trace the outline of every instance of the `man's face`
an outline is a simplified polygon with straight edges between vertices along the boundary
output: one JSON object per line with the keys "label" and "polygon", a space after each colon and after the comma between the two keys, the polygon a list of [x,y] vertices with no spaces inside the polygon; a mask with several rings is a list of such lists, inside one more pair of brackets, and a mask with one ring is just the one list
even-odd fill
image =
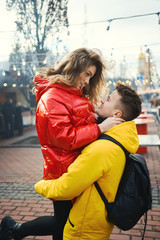
{"label": "man's face", "polygon": [[106,98],[101,101],[101,105],[99,107],[96,112],[97,112],[98,115],[104,118],[109,117],[111,117],[115,115],[117,110],[119,110],[118,108],[121,97],[118,93],[119,92],[115,91],[112,93]]}

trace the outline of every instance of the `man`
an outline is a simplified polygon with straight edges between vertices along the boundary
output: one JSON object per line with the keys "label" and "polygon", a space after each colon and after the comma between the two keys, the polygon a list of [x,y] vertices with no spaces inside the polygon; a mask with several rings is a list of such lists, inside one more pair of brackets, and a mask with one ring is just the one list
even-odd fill
{"label": "man", "polygon": [[8,98],[2,108],[2,112],[4,116],[5,128],[5,136],[6,138],[10,138],[14,137],[14,120],[15,112],[15,108],[12,102],[12,99],[10,98]]}
{"label": "man", "polygon": [[[114,201],[117,190],[125,165],[125,155],[122,149],[117,145],[112,142],[105,140],[97,140],[86,147],[75,161],[69,166],[68,171],[59,178],[55,180],[42,180],[35,185],[36,192],[48,198],[56,200],[70,200],[75,198],[75,202],[70,212],[67,222],[65,226],[63,240],[108,240],[114,226],[106,220],[107,213],[104,204],[93,183],[98,180],[98,182],[109,202]],[[141,100],[135,91],[129,87],[122,84],[118,84],[115,91],[104,100],[102,101],[101,106],[97,109],[97,114],[103,118],[114,116],[123,118],[126,122],[115,126],[105,133],[113,137],[124,145],[129,152],[134,153],[138,150],[138,137],[136,127],[134,121],[131,121],[139,115],[141,111]],[[12,218],[8,217],[5,220],[6,227],[4,227],[0,233],[0,240],[3,239],[8,240],[11,235],[13,239],[23,239],[19,236],[28,236],[24,234],[24,224],[29,226],[33,225],[33,221],[23,224],[16,223]],[[41,228],[44,236],[44,229],[47,236],[53,231],[48,229],[48,224],[52,230],[53,228],[52,216],[47,217],[42,217],[43,219],[38,218],[38,221],[41,221]],[[28,226],[28,235],[31,235],[31,231]],[[38,227],[37,235],[40,235],[40,231]],[[1,238],[2,235],[6,237]]]}
{"label": "man", "polygon": [[[117,145],[112,142],[105,140],[97,140],[87,146],[82,152],[76,160],[76,161],[69,166],[68,171],[59,178],[55,180],[40,180],[35,186],[35,191],[47,198],[51,198],[55,200],[69,200],[76,197],[76,200],[70,212],[66,225],[65,224],[63,239],[98,240],[108,240],[114,226],[106,220],[107,213],[104,204],[95,187],[93,182],[97,181],[109,202],[114,201],[118,187],[125,165],[125,155],[122,149]],[[139,115],[141,111],[141,100],[135,91],[129,87],[121,84],[118,84],[115,91],[105,99],[97,110],[97,114],[103,117],[107,117],[114,116],[123,118],[125,122],[115,126],[106,133],[119,141],[129,152],[133,154],[137,151],[139,142],[135,122],[131,121]]]}
{"label": "man", "polygon": [[22,136],[23,134],[23,121],[22,110],[22,106],[20,102],[18,102],[16,103],[15,112],[15,129],[18,130],[18,136]]}

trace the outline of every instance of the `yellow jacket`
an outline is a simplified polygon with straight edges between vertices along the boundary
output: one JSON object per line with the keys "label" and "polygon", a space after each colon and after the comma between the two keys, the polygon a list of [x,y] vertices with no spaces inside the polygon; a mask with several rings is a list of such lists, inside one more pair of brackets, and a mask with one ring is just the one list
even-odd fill
{"label": "yellow jacket", "polygon": [[[110,141],[100,139],[102,140],[97,140],[85,147],[79,157],[69,166],[67,174],[66,172],[59,178],[55,180],[47,180],[49,181],[42,180],[35,185],[36,192],[48,198],[51,198],[55,200],[70,200],[77,197],[75,202],[71,210],[66,224],[64,230],[64,240],[108,240],[114,226],[110,223],[106,221],[107,212],[106,212],[104,204],[99,195],[93,183],[97,180],[100,186],[108,200],[110,202],[114,201],[117,190],[125,165],[125,155],[122,149],[117,145]],[[118,125],[112,128],[108,131],[106,133],[117,140],[131,153],[135,153],[138,149],[139,143],[136,127],[134,121],[130,121]]]}

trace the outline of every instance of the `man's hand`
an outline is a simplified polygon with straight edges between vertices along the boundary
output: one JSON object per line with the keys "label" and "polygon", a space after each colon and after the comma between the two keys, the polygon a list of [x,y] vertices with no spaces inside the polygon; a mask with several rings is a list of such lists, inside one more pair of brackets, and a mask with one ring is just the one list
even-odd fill
{"label": "man's hand", "polygon": [[35,191],[39,194],[47,198],[52,198],[52,181],[55,181],[53,180],[42,180],[38,182],[35,184]]}

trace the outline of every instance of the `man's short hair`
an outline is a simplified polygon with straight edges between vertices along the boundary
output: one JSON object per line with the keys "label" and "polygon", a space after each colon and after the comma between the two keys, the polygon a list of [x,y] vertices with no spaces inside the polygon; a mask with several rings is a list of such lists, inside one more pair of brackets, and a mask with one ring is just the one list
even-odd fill
{"label": "man's short hair", "polygon": [[130,121],[136,118],[140,115],[142,108],[141,104],[142,104],[141,98],[139,96],[135,90],[127,85],[123,84],[118,82],[115,88],[117,88],[116,89],[118,93],[121,97],[120,103],[118,103],[118,106],[122,112],[122,118],[126,121]]}

